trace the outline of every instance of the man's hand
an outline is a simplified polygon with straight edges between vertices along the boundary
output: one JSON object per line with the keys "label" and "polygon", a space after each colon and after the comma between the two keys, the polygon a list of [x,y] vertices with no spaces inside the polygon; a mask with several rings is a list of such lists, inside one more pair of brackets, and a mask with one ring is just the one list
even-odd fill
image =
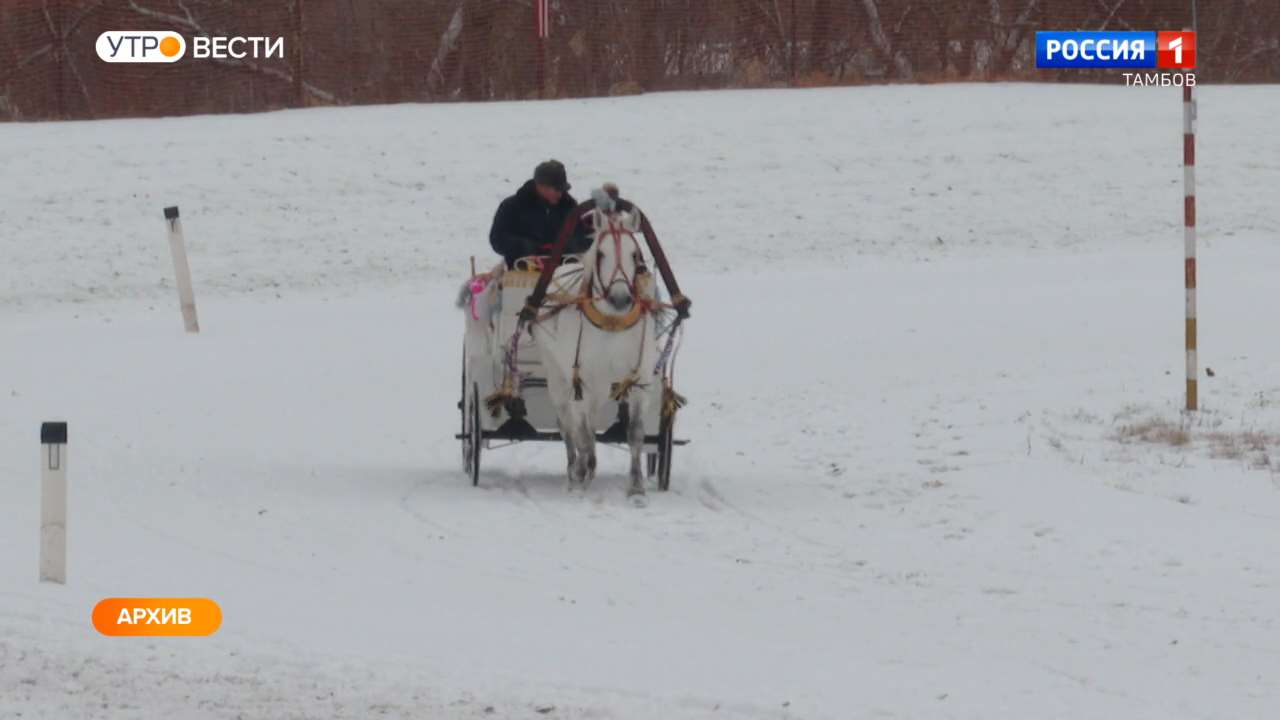
{"label": "man's hand", "polygon": [[528,257],[542,254],[540,251],[540,244],[536,239],[525,237],[519,238],[522,257]]}

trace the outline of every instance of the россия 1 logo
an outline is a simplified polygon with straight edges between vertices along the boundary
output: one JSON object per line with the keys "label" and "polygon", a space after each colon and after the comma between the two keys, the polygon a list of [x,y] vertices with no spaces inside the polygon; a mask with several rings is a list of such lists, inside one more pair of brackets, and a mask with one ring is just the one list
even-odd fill
{"label": "\u0440\u043e\u0441\u0441\u0438\u044f 1 logo", "polygon": [[[1196,33],[1191,31],[1038,31],[1036,35],[1036,68],[1069,68],[1192,69],[1196,67]],[[1123,73],[1129,85],[1194,85],[1194,75],[1147,75],[1135,73]]]}

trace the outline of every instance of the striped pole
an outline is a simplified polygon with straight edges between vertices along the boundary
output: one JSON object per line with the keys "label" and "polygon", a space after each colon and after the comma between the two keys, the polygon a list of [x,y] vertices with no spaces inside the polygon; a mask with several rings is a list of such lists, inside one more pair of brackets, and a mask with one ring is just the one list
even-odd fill
{"label": "striped pole", "polygon": [[535,33],[537,38],[536,57],[536,79],[538,98],[546,98],[545,47],[550,28],[549,9],[550,0],[535,0],[533,4],[535,13]]}
{"label": "striped pole", "polygon": [[1186,84],[1183,89],[1184,210],[1185,266],[1185,339],[1186,361],[1186,410],[1198,410],[1197,364],[1196,259],[1195,148],[1195,131],[1196,109],[1192,85]]}

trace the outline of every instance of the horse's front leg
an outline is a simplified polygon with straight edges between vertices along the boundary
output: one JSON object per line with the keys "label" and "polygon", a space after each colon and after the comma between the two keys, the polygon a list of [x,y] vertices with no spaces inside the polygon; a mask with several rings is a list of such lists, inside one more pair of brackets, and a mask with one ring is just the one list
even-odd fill
{"label": "horse's front leg", "polygon": [[574,475],[577,455],[574,439],[570,432],[565,428],[572,427],[571,423],[566,423],[565,418],[570,417],[567,405],[559,409],[557,417],[557,425],[566,447],[567,457],[567,475],[569,483],[569,488],[572,489],[575,479]]}
{"label": "horse's front leg", "polygon": [[595,449],[595,433],[588,413],[584,411],[575,420],[576,424],[577,446],[577,464],[579,481],[584,490],[595,478],[597,461]]}
{"label": "horse's front leg", "polygon": [[628,404],[628,439],[631,456],[630,481],[627,492],[628,497],[643,499],[645,492],[643,481],[642,461],[644,453],[645,430],[643,423],[643,411],[644,403],[640,396],[641,392],[633,392]]}
{"label": "horse's front leg", "polygon": [[581,403],[569,403],[566,413],[560,421],[561,433],[565,440],[568,458],[569,492],[576,487],[586,488],[593,478],[595,468],[594,435],[591,431],[586,414],[582,409]]}

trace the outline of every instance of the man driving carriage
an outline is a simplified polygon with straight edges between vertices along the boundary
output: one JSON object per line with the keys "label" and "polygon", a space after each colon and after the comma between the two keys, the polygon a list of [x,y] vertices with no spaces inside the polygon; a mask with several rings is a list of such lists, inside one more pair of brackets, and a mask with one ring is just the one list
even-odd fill
{"label": "man driving carriage", "polygon": [[[511,196],[502,201],[495,214],[490,233],[490,242],[493,249],[503,257],[508,268],[512,268],[517,259],[528,256],[549,254],[566,219],[578,204],[569,193],[570,186],[564,164],[552,159],[541,163],[535,168],[533,178],[527,181]],[[570,253],[582,253],[591,247],[591,240],[586,223],[579,223],[565,250]]]}

